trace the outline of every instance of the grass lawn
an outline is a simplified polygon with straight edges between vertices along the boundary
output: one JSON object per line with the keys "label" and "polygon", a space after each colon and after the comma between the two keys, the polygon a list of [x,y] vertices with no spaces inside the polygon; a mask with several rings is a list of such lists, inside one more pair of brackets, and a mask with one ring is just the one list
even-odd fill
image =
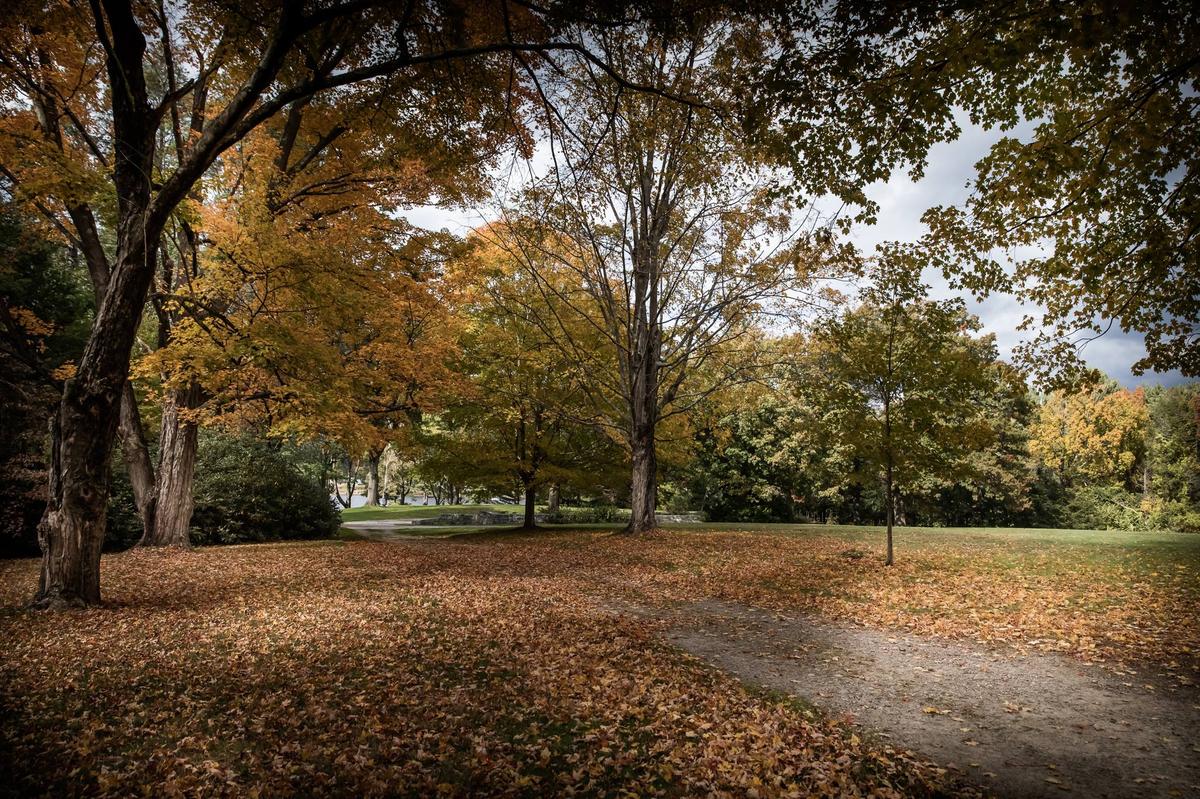
{"label": "grass lawn", "polygon": [[346,522],[390,519],[432,518],[443,514],[458,513],[473,513],[481,511],[491,511],[499,513],[522,513],[524,508],[516,505],[483,504],[479,505],[391,505],[383,507],[362,507],[342,510],[342,520]]}
{"label": "grass lawn", "polygon": [[548,793],[674,795],[932,795],[947,788],[948,774],[883,742],[868,740],[786,698],[751,689],[664,644],[658,622],[612,610],[713,598],[857,624],[981,642],[1015,651],[1050,651],[1120,669],[1152,667],[1183,684],[1195,680],[1200,636],[1200,537],[1095,532],[900,529],[895,568],[882,568],[882,536],[877,529],[775,525],[703,525],[630,538],[596,528],[525,533],[486,531],[439,541],[398,542],[340,541],[198,549],[188,552],[131,551],[103,558],[104,608],[48,615],[22,609],[37,583],[36,560],[0,561],[0,794],[153,794],[294,795],[544,795]]}

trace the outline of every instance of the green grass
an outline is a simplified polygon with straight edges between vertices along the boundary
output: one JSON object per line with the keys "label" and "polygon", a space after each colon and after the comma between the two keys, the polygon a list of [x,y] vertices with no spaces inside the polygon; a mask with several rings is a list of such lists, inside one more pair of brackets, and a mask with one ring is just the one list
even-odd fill
{"label": "green grass", "polygon": [[[1166,531],[1082,530],[1046,528],[1000,528],[978,527],[952,528],[922,527],[895,527],[894,534],[898,546],[902,541],[905,546],[943,546],[949,543],[967,543],[980,540],[1005,541],[1033,544],[1107,546],[1178,550],[1182,552],[1200,552],[1200,535],[1177,533]],[[883,526],[756,523],[705,523],[701,524],[667,525],[663,527],[697,532],[716,531],[748,531],[797,537],[834,537],[849,541],[878,541],[886,535]]]}
{"label": "green grass", "polygon": [[[939,556],[975,560],[993,570],[1007,574],[1057,573],[1070,563],[1095,567],[1115,579],[1133,573],[1151,575],[1158,570],[1170,571],[1187,564],[1200,569],[1200,535],[1158,531],[1085,530],[1038,528],[962,528],[896,527],[895,544],[900,557],[907,551],[937,551]],[[878,526],[758,523],[664,524],[665,528],[693,535],[721,532],[741,531],[792,538],[834,538],[845,542],[850,550],[864,544],[879,548],[885,539],[885,529]],[[483,544],[490,538],[517,536],[530,533],[509,526],[407,526],[384,532],[342,530],[338,537],[348,540],[362,539],[383,540],[413,537],[446,538],[468,537]],[[345,521],[430,516],[443,512],[468,512],[481,509],[510,510],[512,506],[479,505],[356,509],[342,514]],[[622,523],[542,525],[542,529],[553,532],[621,530]]]}
{"label": "green grass", "polygon": [[407,505],[393,505],[385,507],[364,507],[342,510],[342,521],[363,521],[395,519],[430,518],[449,513],[472,513],[482,511],[489,511],[503,513],[523,513],[522,505],[481,504],[479,505],[429,505],[425,506]]}

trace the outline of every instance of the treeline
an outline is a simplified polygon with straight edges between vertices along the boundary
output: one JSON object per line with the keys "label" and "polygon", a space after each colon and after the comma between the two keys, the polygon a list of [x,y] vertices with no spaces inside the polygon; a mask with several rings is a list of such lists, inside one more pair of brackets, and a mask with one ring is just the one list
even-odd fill
{"label": "treeline", "polygon": [[698,426],[698,452],[679,477],[684,500],[723,520],[781,520],[928,525],[1200,530],[1200,384],[1127,389],[1093,371],[1079,375],[1070,388],[1035,394],[1023,373],[998,359],[993,336],[978,336],[979,323],[958,300],[931,301],[915,273],[881,258],[857,306],[821,317],[805,335],[776,344],[778,365],[764,387],[744,395],[731,411],[715,406]]}
{"label": "treeline", "polygon": [[[831,305],[784,339],[757,334],[716,351],[685,383],[701,399],[663,422],[656,435],[660,510],[703,512],[710,520],[885,524],[916,525],[1163,529],[1200,533],[1200,384],[1128,389],[1101,377],[1072,391],[1036,392],[1022,372],[999,359],[994,342],[958,300],[932,301],[914,271],[899,262],[879,260],[855,300]],[[445,267],[460,300],[454,313],[439,311],[425,342],[402,348],[375,334],[371,346],[411,365],[372,377],[351,349],[339,373],[325,360],[329,390],[309,396],[313,407],[284,417],[275,402],[235,402],[218,388],[230,372],[215,368],[204,383],[207,414],[189,420],[197,429],[187,540],[201,544],[328,536],[337,531],[338,513],[360,491],[369,506],[408,501],[418,492],[435,503],[487,502],[496,497],[525,504],[526,522],[533,525],[535,506],[590,506],[586,520],[614,518],[632,503],[628,440],[619,411],[622,402],[571,356],[570,342],[589,340],[585,319],[565,332],[549,329],[540,318],[555,311],[527,274],[489,239],[479,236],[451,247]],[[11,255],[2,278],[9,324],[1,354],[6,382],[2,472],[5,552],[36,554],[36,526],[45,507],[47,421],[54,406],[56,376],[76,358],[91,314],[84,271],[65,250],[46,243],[10,207],[0,229]],[[122,549],[143,539],[144,525],[126,461],[116,459],[107,522],[106,549]],[[139,415],[157,460],[163,428],[156,376],[143,370]]]}
{"label": "treeline", "polygon": [[[779,339],[763,337],[726,355],[759,365],[752,377],[724,385],[662,430],[660,437],[661,509],[677,512],[699,510],[712,520],[886,524],[890,467],[894,521],[900,525],[1057,527],[1095,529],[1164,529],[1200,533],[1200,384],[1126,388],[1098,373],[1068,390],[1037,391],[1023,372],[1000,359],[992,336],[979,334],[979,323],[958,300],[933,301],[911,273],[892,268],[875,272],[857,301],[814,316],[801,334]],[[380,465],[348,452],[339,457],[348,469],[342,484],[391,485],[397,500],[418,489],[438,502],[484,501],[497,496],[557,506],[565,494],[575,503],[629,505],[628,455],[619,434],[594,417],[579,375],[551,343],[491,299],[467,307],[459,360],[460,396],[423,421],[419,447],[390,446]],[[378,501],[379,490],[366,488],[369,504]]]}
{"label": "treeline", "polygon": [[[79,307],[58,318],[33,285],[5,292],[6,401],[17,429],[5,433],[6,467],[28,486],[46,471],[39,607],[98,604],[112,460],[122,461],[142,529],[141,544],[186,547],[193,538],[203,430],[252,438],[271,448],[309,442],[376,463],[390,447],[469,469],[479,485],[516,481],[528,497],[566,481],[607,482],[607,464],[619,461],[634,533],[653,530],[660,482],[684,465],[705,414],[751,383],[804,386],[804,402],[834,431],[809,457],[877,492],[881,483],[887,520],[910,514],[924,476],[981,450],[990,431],[960,399],[979,395],[979,359],[965,357],[960,308],[927,303],[918,280],[928,266],[968,292],[1010,291],[1042,312],[1023,364],[1043,379],[1079,366],[1073,342],[1108,325],[1140,332],[1147,354],[1138,367],[1198,376],[1196,30],[1192,12],[1170,4],[1141,4],[1125,15],[1092,15],[1086,8],[1032,2],[986,8],[899,8],[880,15],[858,3],[290,3],[233,13],[223,3],[24,4],[0,18],[0,194],[30,239],[50,242]],[[991,130],[1033,129],[1023,137],[1003,136],[976,165],[970,193],[962,203],[927,208],[920,239],[858,254],[847,234],[879,212],[867,189],[900,174],[920,178],[935,144],[956,138],[966,114]],[[865,312],[829,318],[804,334],[869,342],[867,362],[835,344],[816,368],[845,377],[821,382],[779,373],[777,321],[836,304],[828,289],[873,267]],[[400,212],[427,205],[479,208],[493,198],[488,222],[468,240],[412,227]],[[910,319],[931,318],[926,361],[901,347]],[[5,273],[35,275],[20,261],[36,247],[5,252]],[[545,169],[513,170],[536,151],[554,153]],[[1083,480],[1067,473],[1064,492],[1077,501]],[[75,351],[53,348],[78,323]]]}
{"label": "treeline", "polygon": [[[945,468],[920,475],[899,489],[895,504],[897,523],[910,525],[1054,527],[1086,529],[1163,529],[1200,533],[1200,385],[1127,389],[1107,381],[1084,393],[1038,395],[1019,382],[1019,392],[999,396],[983,406],[989,433],[979,447],[949,458]],[[861,475],[862,461],[849,452],[835,454],[828,460],[815,460],[807,442],[831,438],[837,433],[823,424],[819,409],[805,403],[801,387],[783,385],[783,391],[760,395],[749,407],[712,415],[698,430],[696,458],[674,470],[668,486],[670,506],[702,508],[711,520],[882,524],[887,519],[883,480]]]}

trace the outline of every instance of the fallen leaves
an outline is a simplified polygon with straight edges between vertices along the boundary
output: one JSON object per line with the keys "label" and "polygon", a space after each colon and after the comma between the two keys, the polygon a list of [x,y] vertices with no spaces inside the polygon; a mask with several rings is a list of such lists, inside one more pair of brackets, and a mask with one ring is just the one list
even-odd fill
{"label": "fallen leaves", "polygon": [[305,545],[232,547],[184,552],[132,552],[103,559],[109,607],[79,612],[42,614],[16,610],[36,578],[36,562],[4,565],[0,590],[9,609],[0,619],[6,647],[0,666],[1,731],[8,750],[0,781],[13,793],[189,796],[384,795],[528,795],[894,796],[931,794],[949,787],[943,772],[901,750],[876,748],[835,720],[814,720],[784,701],[750,693],[737,681],[664,645],[651,622],[615,616],[588,597],[596,575],[571,569],[565,549],[498,543],[486,546]]}
{"label": "fallen leaves", "polygon": [[[588,553],[587,561],[602,561],[610,583],[616,574],[648,601],[692,601],[710,596],[785,613],[801,611],[880,628],[900,628],[923,635],[962,639],[1015,650],[1051,652],[1118,667],[1123,663],[1154,663],[1179,672],[1175,679],[1185,686],[1200,669],[1200,618],[1192,611],[1200,599],[1200,569],[1195,548],[1180,547],[1159,552],[1147,548],[1064,544],[1048,545],[984,536],[978,539],[948,538],[944,544],[907,549],[892,568],[881,567],[881,553],[855,561],[842,557],[847,541],[825,535],[795,536],[723,532],[661,534],[636,540],[612,539]],[[665,561],[674,564],[669,571],[657,566]]]}
{"label": "fallen leaves", "polygon": [[[149,785],[162,795],[488,795],[603,794],[764,796],[920,795],[945,789],[945,772],[906,753],[863,741],[845,724],[745,690],[738,682],[662,644],[656,622],[614,613],[612,609],[715,597],[784,613],[817,613],[836,620],[1120,664],[1158,663],[1184,679],[1195,673],[1200,621],[1193,612],[1200,590],[1192,564],[1147,569],[1146,553],[1118,551],[1107,560],[1071,546],[1046,550],[998,541],[907,550],[894,568],[883,569],[874,557],[847,559],[844,539],[737,533],[663,533],[634,537],[577,532],[405,544],[340,543],[229,547],[180,553],[132,552],[104,558],[105,609],[41,615],[18,610],[33,592],[38,566],[32,561],[0,563],[0,632],[7,647],[0,659],[1,733],[10,754],[0,781],[21,793],[127,794]],[[929,705],[930,716],[950,713]]]}

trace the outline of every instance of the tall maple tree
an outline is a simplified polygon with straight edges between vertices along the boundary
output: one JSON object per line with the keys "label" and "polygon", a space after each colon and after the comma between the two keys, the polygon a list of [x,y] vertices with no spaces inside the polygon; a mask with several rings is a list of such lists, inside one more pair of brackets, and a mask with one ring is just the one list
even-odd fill
{"label": "tall maple tree", "polygon": [[[524,527],[534,528],[537,493],[567,484],[593,490],[600,486],[620,450],[608,436],[591,400],[584,362],[569,356],[548,335],[543,316],[551,314],[566,324],[576,321],[565,306],[543,291],[543,286],[501,248],[487,242],[487,236],[480,236],[470,258],[463,259],[464,278],[469,282],[471,299],[464,308],[466,319],[460,367],[472,388],[451,406],[448,415],[454,434],[469,441],[471,475],[483,484],[496,487],[518,485],[524,502]],[[597,348],[601,341],[593,329],[575,326],[570,337],[577,346],[586,347],[589,334]],[[574,275],[563,272],[555,283],[560,287]],[[555,279],[543,271],[540,279]]]}
{"label": "tall maple tree", "polygon": [[[160,372],[169,391],[195,385],[207,400],[194,406],[193,418],[236,427],[250,425],[270,436],[319,437],[366,461],[368,498],[378,501],[380,457],[389,443],[399,443],[417,416],[437,404],[440,387],[453,381],[446,361],[455,339],[448,308],[455,304],[453,287],[444,280],[442,264],[457,247],[447,235],[424,233],[391,216],[386,209],[481,186],[482,173],[463,148],[479,156],[498,135],[464,141],[456,148],[437,147],[418,137],[419,115],[372,106],[305,109],[316,122],[310,126],[296,112],[276,131],[269,127],[227,159],[213,184],[229,188],[220,200],[203,207],[195,224],[205,244],[198,271],[172,295],[161,295],[165,307],[180,312],[169,343],[137,364],[139,373]],[[186,543],[186,524],[172,542]]]}
{"label": "tall maple tree", "polygon": [[[755,334],[757,316],[796,290],[806,286],[820,263],[821,238],[793,222],[791,204],[781,197],[779,177],[759,159],[730,120],[736,93],[722,64],[743,57],[744,30],[698,14],[668,33],[650,29],[607,33],[599,42],[606,59],[658,93],[630,94],[604,74],[583,68],[566,75],[555,96],[564,110],[555,121],[554,164],[517,202],[505,236],[496,239],[534,280],[547,299],[539,317],[549,337],[569,356],[581,360],[597,412],[623,435],[631,458],[631,533],[656,527],[658,466],[657,433],[660,423],[685,412],[723,383],[746,378],[752,363],[729,360],[713,381],[693,379],[717,355]],[[599,340],[600,347],[586,346],[575,334],[582,329]],[[662,95],[692,97],[692,103],[668,102]]]}
{"label": "tall maple tree", "polygon": [[[223,4],[198,1],[174,6],[129,0],[97,0],[87,6],[24,3],[7,13],[0,25],[0,69],[5,87],[2,153],[5,176],[85,258],[100,302],[92,332],[73,378],[67,382],[53,428],[49,507],[42,526],[43,569],[36,599],[37,605],[96,604],[100,599],[99,562],[106,508],[109,459],[121,412],[137,409],[127,382],[132,346],[169,223],[221,156],[263,124],[318,97],[335,97],[363,86],[382,96],[400,95],[439,118],[438,103],[444,85],[470,85],[476,108],[511,109],[520,75],[511,56],[566,52],[594,58],[579,41],[557,38],[554,10],[489,2],[460,7],[431,3],[348,2],[319,5],[292,0],[275,7],[230,9]],[[175,148],[159,146],[173,136]]]}

